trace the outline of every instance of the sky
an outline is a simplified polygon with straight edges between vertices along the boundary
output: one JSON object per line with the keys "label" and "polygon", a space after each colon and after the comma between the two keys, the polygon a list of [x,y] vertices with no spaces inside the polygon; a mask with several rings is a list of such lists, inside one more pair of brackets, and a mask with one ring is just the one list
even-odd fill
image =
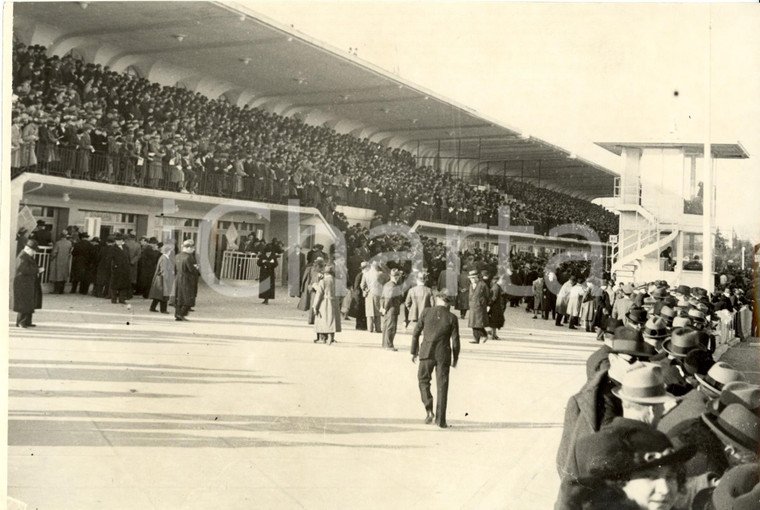
{"label": "sky", "polygon": [[700,3],[536,3],[492,2],[252,2],[249,8],[339,49],[358,48],[358,57],[495,119],[566,148],[617,171],[623,161],[593,144],[597,141],[683,141],[704,143],[709,128],[712,143],[741,143],[750,155],[750,160],[718,162],[717,223],[723,232],[735,228],[739,235],[760,243],[760,57],[760,5],[753,3],[712,4]]}

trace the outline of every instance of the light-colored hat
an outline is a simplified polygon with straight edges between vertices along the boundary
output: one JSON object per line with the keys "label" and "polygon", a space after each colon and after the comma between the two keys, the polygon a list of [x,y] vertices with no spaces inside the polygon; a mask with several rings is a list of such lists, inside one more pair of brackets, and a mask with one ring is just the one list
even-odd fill
{"label": "light-colored hat", "polygon": [[195,242],[191,239],[188,239],[184,241],[182,245],[184,247],[193,247],[195,246]]}
{"label": "light-colored hat", "polygon": [[622,400],[643,404],[657,404],[675,401],[675,397],[667,392],[665,386],[661,366],[647,363],[642,364],[634,367],[626,373],[623,379],[621,387],[615,388],[612,391],[614,395]]}
{"label": "light-colored hat", "polygon": [[703,376],[698,373],[694,375],[699,382],[707,391],[710,396],[714,397],[718,397],[726,384],[732,382],[745,382],[746,378],[743,373],[733,367],[729,364],[721,361],[716,363],[708,370],[707,374]]}

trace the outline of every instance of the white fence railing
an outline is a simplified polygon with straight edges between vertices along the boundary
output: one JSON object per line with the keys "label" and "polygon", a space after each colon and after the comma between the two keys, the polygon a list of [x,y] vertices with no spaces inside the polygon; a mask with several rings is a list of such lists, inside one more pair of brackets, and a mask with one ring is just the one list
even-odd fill
{"label": "white fence railing", "polygon": [[[248,281],[258,281],[260,274],[260,269],[257,263],[257,257],[255,253],[243,252],[228,250],[223,252],[223,255],[219,278],[223,280]],[[283,263],[283,256],[281,253],[278,257],[278,266],[275,272],[275,284],[283,284],[283,274],[285,274],[285,269]]]}
{"label": "white fence railing", "polygon": [[48,283],[49,279],[50,267],[50,254],[53,248],[49,246],[38,246],[35,256],[35,259],[39,267],[41,267],[45,269],[41,276],[41,283]]}

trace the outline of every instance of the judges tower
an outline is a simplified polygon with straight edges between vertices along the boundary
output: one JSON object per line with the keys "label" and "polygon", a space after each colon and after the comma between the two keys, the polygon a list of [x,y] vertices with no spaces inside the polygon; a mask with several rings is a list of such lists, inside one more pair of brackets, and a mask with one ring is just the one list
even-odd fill
{"label": "judges tower", "polygon": [[[714,259],[710,247],[714,246],[716,189],[714,177],[718,159],[741,159],[749,157],[741,144],[710,144],[710,156],[705,158],[705,145],[698,143],[626,143],[605,142],[596,144],[624,158],[621,174],[615,185],[613,206],[619,213],[619,235],[612,251],[612,271],[620,282],[640,283],[657,280],[666,280],[670,285],[707,286],[711,292],[714,285]],[[706,233],[709,246],[703,246]]]}

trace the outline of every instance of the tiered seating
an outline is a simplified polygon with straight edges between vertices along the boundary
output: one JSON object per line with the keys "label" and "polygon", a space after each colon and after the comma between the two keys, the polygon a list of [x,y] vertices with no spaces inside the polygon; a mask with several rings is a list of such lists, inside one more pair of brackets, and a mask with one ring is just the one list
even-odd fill
{"label": "tiered seating", "polygon": [[327,218],[346,228],[345,220],[334,215],[335,204],[344,204],[374,209],[382,220],[409,223],[419,219],[459,224],[483,223],[496,224],[498,207],[508,203],[523,222],[563,223],[570,219],[588,222],[584,207],[562,194],[547,200],[538,189],[539,199],[522,202],[515,199],[505,200],[503,193],[492,187],[481,189],[429,167],[418,167],[410,152],[392,148],[254,108],[233,106],[223,99],[214,100],[181,88],[164,86],[126,73],[117,73],[97,64],[88,64],[70,57],[47,57],[44,47],[16,45],[13,52],[14,101],[12,139],[12,172],[33,171],[81,179],[183,192],[281,203],[290,198],[299,198],[303,204],[318,207]]}

